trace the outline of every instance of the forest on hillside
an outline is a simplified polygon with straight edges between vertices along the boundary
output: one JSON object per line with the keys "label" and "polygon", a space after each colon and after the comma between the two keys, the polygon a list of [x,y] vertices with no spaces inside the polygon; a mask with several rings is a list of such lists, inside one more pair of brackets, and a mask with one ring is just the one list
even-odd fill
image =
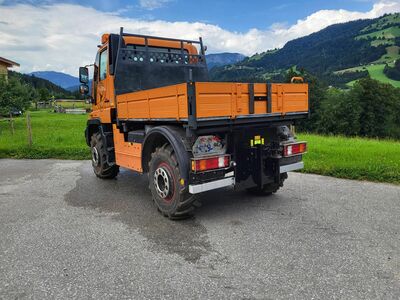
{"label": "forest on hillside", "polygon": [[400,139],[400,89],[396,88],[389,84],[385,84],[373,79],[368,76],[358,81],[350,89],[345,90],[329,87],[316,77],[304,71],[300,74],[292,69],[286,73],[286,83],[294,76],[303,76],[309,85],[310,95],[310,117],[297,123],[298,129],[303,132],[352,136],[360,136],[374,138],[389,138]]}
{"label": "forest on hillside", "polygon": [[[287,42],[283,48],[256,54],[243,60],[239,63],[212,68],[210,76],[213,81],[278,82],[282,80],[285,72],[290,68],[304,69],[323,80],[329,85],[342,88],[346,88],[356,80],[372,76],[376,79],[397,80],[397,72],[394,66],[395,61],[400,59],[400,39],[399,35],[400,31],[400,14],[393,14],[374,19],[360,20],[339,24],[332,25],[318,32]],[[371,71],[370,67],[380,65],[382,70],[381,76]]]}
{"label": "forest on hillside", "polygon": [[48,101],[52,99],[63,98],[69,98],[73,99],[78,96],[46,80],[33,76],[11,71],[9,73],[9,77],[7,81],[3,78],[0,78],[0,116],[7,116],[12,111],[26,111],[32,104],[36,104],[41,101]]}

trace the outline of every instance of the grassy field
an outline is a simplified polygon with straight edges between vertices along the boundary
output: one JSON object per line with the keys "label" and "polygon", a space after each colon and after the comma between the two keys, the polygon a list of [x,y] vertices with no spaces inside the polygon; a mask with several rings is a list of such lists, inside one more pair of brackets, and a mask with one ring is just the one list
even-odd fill
{"label": "grassy field", "polygon": [[[392,85],[395,87],[400,88],[400,81],[393,80],[387,77],[385,73],[384,72],[385,64],[373,64],[375,65],[362,66],[349,69],[335,72],[335,73],[340,74],[346,72],[350,72],[363,71],[367,70],[372,78],[379,81],[383,83],[387,83]],[[357,80],[355,80],[348,83],[346,84],[349,86],[353,86],[354,84]]]}
{"label": "grassy field", "polygon": [[377,30],[375,31],[381,30],[385,27],[390,23],[399,23],[400,21],[400,15],[399,13],[395,13],[395,14],[388,15],[382,18],[377,22],[375,22],[362,30],[360,31],[363,32],[367,32],[371,30]]}
{"label": "grassy field", "polygon": [[[394,86],[395,87],[400,88],[400,81],[393,80],[387,77],[384,73],[384,69],[385,65],[383,64],[379,64],[375,65],[371,65],[363,67],[359,67],[359,70],[367,70],[372,78],[379,81],[383,83],[388,83]],[[352,81],[347,84],[349,86],[355,85],[353,84],[357,81]],[[352,68],[355,70],[358,68]]]}
{"label": "grassy field", "polygon": [[394,27],[387,28],[383,30],[375,31],[371,33],[362,35],[356,37],[356,39],[378,38],[391,39],[393,39],[399,36],[400,36],[400,27],[398,26],[392,26]]}
{"label": "grassy field", "polygon": [[[298,134],[299,139],[309,141],[309,151],[304,158],[306,167],[304,172],[333,176],[343,178],[366,180],[400,184],[400,142],[384,140],[338,137],[332,137],[304,134]],[[27,134],[25,117],[15,119],[15,134],[12,136],[8,120],[0,120],[0,158],[49,158],[72,159],[90,159],[89,150],[85,143],[83,133],[86,123],[87,115],[70,115],[53,113],[49,111],[35,111],[31,113],[33,137],[33,144],[31,148],[27,144]]]}
{"label": "grassy field", "polygon": [[90,158],[88,150],[84,138],[84,133],[87,117],[86,115],[71,115],[55,113],[43,110],[30,112],[31,116],[32,131],[33,143],[32,147],[28,147],[27,138],[27,130],[25,117],[14,118],[15,134],[12,136],[9,122],[4,120],[0,120],[0,158],[10,157],[15,158],[50,158],[73,159],[85,159]]}
{"label": "grassy field", "polygon": [[400,141],[382,140],[359,138],[337,137],[330,137],[306,134],[299,134],[298,138],[308,142],[308,153],[304,156],[305,166],[304,172],[351,179],[366,180],[381,182],[387,182],[400,184]]}
{"label": "grassy field", "polygon": [[64,108],[82,108],[89,109],[91,108],[91,104],[87,104],[83,101],[58,101],[57,100],[56,105],[62,106]]}
{"label": "grassy field", "polygon": [[[333,73],[341,75],[339,74],[348,73],[346,72],[368,71],[370,76],[374,79],[380,81],[384,83],[388,83],[400,89],[400,81],[393,80],[387,77],[384,73],[385,63],[392,67],[394,66],[394,62],[398,59],[400,59],[400,47],[396,46],[388,46],[386,49],[387,53],[378,60],[373,63],[373,64],[355,67],[337,71]],[[356,81],[352,81],[346,84],[349,86],[353,86]]]}

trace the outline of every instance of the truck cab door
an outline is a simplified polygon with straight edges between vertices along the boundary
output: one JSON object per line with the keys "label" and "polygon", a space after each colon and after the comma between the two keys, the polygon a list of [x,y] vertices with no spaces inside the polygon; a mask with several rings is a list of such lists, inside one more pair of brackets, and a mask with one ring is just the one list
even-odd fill
{"label": "truck cab door", "polygon": [[95,93],[96,105],[101,109],[109,106],[109,98],[108,100],[106,96],[107,88],[106,90],[107,85],[108,63],[108,49],[106,48],[101,50],[99,54],[98,75],[98,79],[97,83],[95,87]]}

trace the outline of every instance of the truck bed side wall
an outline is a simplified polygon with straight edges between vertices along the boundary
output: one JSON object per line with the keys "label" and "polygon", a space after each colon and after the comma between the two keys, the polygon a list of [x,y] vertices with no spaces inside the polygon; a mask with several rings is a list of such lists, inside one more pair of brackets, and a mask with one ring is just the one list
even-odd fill
{"label": "truck bed side wall", "polygon": [[141,91],[121,95],[117,97],[118,109],[118,118],[123,119],[161,119],[165,118],[178,120],[182,118],[187,118],[188,113],[187,92],[187,84],[179,84],[160,88]]}
{"label": "truck bed side wall", "polygon": [[[234,118],[238,116],[249,115],[257,115],[270,113],[274,114],[276,113],[283,114],[301,112],[308,112],[308,84],[270,84],[270,85],[258,83],[254,84],[254,114],[250,114],[249,104],[250,100],[250,95],[249,84],[243,83],[200,82],[195,83],[196,98],[196,112],[197,118],[208,118],[221,117]],[[187,96],[188,92],[187,83],[125,94],[117,97],[118,109],[118,118],[123,119],[165,119],[186,120],[188,117],[188,105]],[[268,99],[270,99],[270,104],[271,112],[268,111]]]}

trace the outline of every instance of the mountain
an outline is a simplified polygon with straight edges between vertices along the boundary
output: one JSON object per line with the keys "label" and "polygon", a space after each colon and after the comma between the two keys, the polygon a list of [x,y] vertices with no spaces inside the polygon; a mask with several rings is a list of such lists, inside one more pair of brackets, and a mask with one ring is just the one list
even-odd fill
{"label": "mountain", "polygon": [[370,75],[371,77],[400,87],[400,82],[387,77],[384,72],[386,65],[394,68],[395,61],[400,58],[400,13],[395,13],[374,19],[360,20],[330,26],[320,31],[307,36],[290,41],[282,48],[251,56],[238,63],[220,67],[216,67],[211,70],[211,79],[218,81],[257,81],[261,82],[278,80],[282,80],[283,75],[290,67],[299,70],[303,69],[317,76],[332,85],[339,86],[351,85],[357,79]]}
{"label": "mountain", "polygon": [[[78,84],[77,84],[73,86],[68,87],[67,90],[71,92],[75,92],[78,91],[81,83],[79,83],[79,79],[77,77]],[[88,86],[89,88],[89,95],[91,92],[92,84],[92,80],[89,80]]]}
{"label": "mountain", "polygon": [[71,96],[71,92],[66,90],[59,86],[53,83],[48,80],[34,76],[35,75],[24,74],[13,71],[9,71],[9,76],[17,78],[23,82],[30,85],[35,89],[37,90],[41,89],[45,89],[49,91],[49,93],[54,95],[57,97],[66,97]]}
{"label": "mountain", "polygon": [[49,81],[65,89],[68,89],[73,86],[77,86],[79,84],[79,80],[78,78],[61,72],[49,71],[36,71],[38,72],[33,72],[28,75],[33,75],[36,77],[44,79]]}
{"label": "mountain", "polygon": [[247,57],[239,53],[217,53],[215,54],[210,54],[206,55],[207,67],[208,65],[209,70],[210,70],[214,67],[228,65],[237,63],[244,60]]}

